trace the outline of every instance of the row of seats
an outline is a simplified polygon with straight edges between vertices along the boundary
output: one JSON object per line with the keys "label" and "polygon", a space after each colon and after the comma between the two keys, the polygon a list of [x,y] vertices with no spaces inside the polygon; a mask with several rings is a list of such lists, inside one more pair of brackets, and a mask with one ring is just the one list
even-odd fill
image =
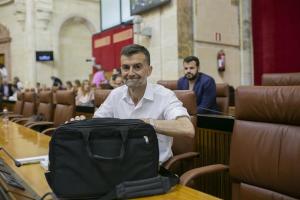
{"label": "row of seats", "polygon": [[[20,123],[31,128],[38,127],[47,127],[51,126],[56,127],[75,116],[75,96],[73,92],[64,90],[56,91],[56,105],[53,104],[53,95],[52,91],[41,91],[38,97],[39,101],[37,104],[37,96],[35,92],[29,91],[22,93],[18,93],[17,98],[13,112],[9,114],[9,118],[18,123]],[[32,121],[32,117],[38,115],[42,116],[43,122]]]}

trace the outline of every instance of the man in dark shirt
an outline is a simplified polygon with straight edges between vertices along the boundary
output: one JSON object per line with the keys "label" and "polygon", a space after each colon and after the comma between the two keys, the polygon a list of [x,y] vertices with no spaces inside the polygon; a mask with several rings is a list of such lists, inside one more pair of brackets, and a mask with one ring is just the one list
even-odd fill
{"label": "man in dark shirt", "polygon": [[182,90],[193,90],[195,93],[197,97],[197,110],[198,114],[216,114],[218,113],[213,111],[218,111],[218,109],[216,101],[216,86],[215,82],[213,78],[203,73],[199,72],[200,63],[198,58],[194,56],[189,56],[184,59],[183,63],[184,71],[185,75],[178,80],[177,85],[177,89]]}
{"label": "man in dark shirt", "polygon": [[63,84],[61,80],[57,77],[53,76],[50,77],[53,82],[53,87],[58,87],[56,88],[61,89]]}

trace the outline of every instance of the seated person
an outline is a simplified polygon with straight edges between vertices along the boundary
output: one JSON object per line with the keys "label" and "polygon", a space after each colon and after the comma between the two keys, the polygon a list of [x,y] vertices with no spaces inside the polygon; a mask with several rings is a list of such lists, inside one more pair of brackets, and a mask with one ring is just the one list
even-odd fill
{"label": "seated person", "polygon": [[80,88],[81,90],[81,83],[77,78],[74,82],[74,87],[73,88],[76,95],[78,91]]}
{"label": "seated person", "polygon": [[18,91],[22,91],[23,89],[23,85],[19,78],[20,77],[14,77],[13,83],[16,87]]}
{"label": "seated person", "polygon": [[59,89],[62,89],[63,85],[62,81],[58,78],[58,77],[52,76],[50,77],[53,82],[52,87]]}
{"label": "seated person", "polygon": [[148,50],[141,45],[133,44],[124,47],[121,52],[121,72],[125,85],[119,87],[111,91],[111,92],[104,102],[95,113],[93,117],[105,117],[127,119],[141,119],[153,126],[157,133],[159,146],[159,160],[161,164],[172,157],[172,152],[171,148],[174,136],[194,137],[194,128],[186,109],[182,106],[182,102],[178,100],[174,92],[160,85],[148,82],[147,79],[152,73],[152,67],[150,64],[150,55]]}
{"label": "seated person", "polygon": [[116,74],[112,80],[111,78],[110,84],[112,88],[116,88],[123,85],[124,84],[123,79],[121,74]]}
{"label": "seated person", "polygon": [[87,106],[93,106],[94,96],[94,92],[91,87],[90,82],[88,80],[84,80],[82,84],[82,86],[78,91],[76,97],[76,105]]}
{"label": "seated person", "polygon": [[101,65],[95,65],[94,68],[96,71],[94,75],[93,76],[92,84],[94,84],[96,88],[100,87],[100,84],[104,84],[108,82],[107,81],[105,77],[104,72],[101,68]]}
{"label": "seated person", "polygon": [[197,57],[193,56],[189,56],[184,59],[183,63],[184,71],[185,75],[178,80],[177,85],[177,89],[182,90],[192,90],[195,92],[197,99],[197,113],[200,114],[218,114],[218,109],[216,101],[216,85],[214,79],[208,75],[203,73],[199,72],[200,64],[199,60]]}
{"label": "seated person", "polygon": [[74,91],[73,85],[71,81],[66,81],[66,90]]}

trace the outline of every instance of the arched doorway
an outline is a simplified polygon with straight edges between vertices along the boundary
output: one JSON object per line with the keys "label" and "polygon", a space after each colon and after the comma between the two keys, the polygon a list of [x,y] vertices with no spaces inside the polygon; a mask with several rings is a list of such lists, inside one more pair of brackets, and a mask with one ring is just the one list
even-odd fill
{"label": "arched doorway", "polygon": [[86,63],[86,59],[91,58],[92,53],[91,48],[92,50],[91,43],[92,31],[90,27],[92,25],[87,20],[81,17],[72,17],[67,20],[62,24],[59,35],[59,52],[60,62],[58,68],[58,75],[64,82],[69,80],[72,81],[76,79],[83,80],[88,79],[91,72],[90,63]]}
{"label": "arched doorway", "polygon": [[8,29],[4,26],[0,24],[0,64],[4,64],[6,67],[7,68],[9,77],[11,77],[11,65],[10,56],[10,44],[11,40],[10,35]]}

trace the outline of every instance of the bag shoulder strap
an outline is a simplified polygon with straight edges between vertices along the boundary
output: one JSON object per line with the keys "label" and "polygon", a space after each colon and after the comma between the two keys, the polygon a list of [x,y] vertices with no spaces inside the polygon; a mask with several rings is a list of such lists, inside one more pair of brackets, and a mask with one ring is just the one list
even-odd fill
{"label": "bag shoulder strap", "polygon": [[179,177],[175,174],[171,172],[166,169],[161,167],[160,170],[160,175],[157,176],[152,178],[144,179],[133,181],[127,181],[123,182],[116,186],[113,190],[102,197],[98,200],[120,199],[124,199],[140,197],[146,196],[166,193],[174,186],[179,183]]}

